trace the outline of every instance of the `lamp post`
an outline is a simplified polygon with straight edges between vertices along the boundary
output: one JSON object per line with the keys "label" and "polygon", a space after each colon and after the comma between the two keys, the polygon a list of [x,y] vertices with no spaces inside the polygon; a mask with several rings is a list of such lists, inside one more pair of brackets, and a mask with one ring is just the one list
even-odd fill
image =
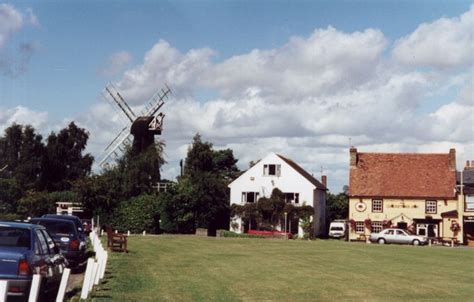
{"label": "lamp post", "polygon": [[287,212],[284,212],[285,220],[285,237],[286,241],[288,239],[287,228]]}

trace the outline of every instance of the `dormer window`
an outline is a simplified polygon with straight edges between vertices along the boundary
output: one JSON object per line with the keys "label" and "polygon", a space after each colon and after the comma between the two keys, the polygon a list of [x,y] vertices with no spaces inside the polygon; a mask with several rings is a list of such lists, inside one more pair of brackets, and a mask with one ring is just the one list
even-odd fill
{"label": "dormer window", "polygon": [[278,178],[281,174],[281,165],[277,164],[265,164],[264,166],[263,175],[266,176],[278,176]]}

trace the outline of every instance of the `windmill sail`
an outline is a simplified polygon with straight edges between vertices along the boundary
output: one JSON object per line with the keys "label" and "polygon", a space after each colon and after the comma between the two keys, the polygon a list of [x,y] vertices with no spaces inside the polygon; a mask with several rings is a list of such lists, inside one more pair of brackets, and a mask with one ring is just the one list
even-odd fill
{"label": "windmill sail", "polygon": [[120,94],[112,84],[108,84],[105,89],[106,93],[102,93],[107,97],[107,93],[115,103],[124,113],[130,121],[132,123],[136,120],[136,116],[132,110]]}

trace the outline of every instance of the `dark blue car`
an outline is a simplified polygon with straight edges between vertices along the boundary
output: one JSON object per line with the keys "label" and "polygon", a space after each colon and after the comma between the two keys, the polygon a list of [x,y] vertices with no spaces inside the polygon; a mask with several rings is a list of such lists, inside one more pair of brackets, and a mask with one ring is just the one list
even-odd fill
{"label": "dark blue car", "polygon": [[67,264],[67,260],[61,255],[58,248],[49,234],[43,226],[26,223],[21,223],[0,221],[0,280],[8,280],[8,296],[28,296],[32,278],[32,274],[41,274],[42,278],[41,291],[42,295],[46,295],[51,292],[55,293],[60,283],[62,272],[64,268]]}
{"label": "dark blue car", "polygon": [[48,218],[40,217],[42,218],[32,218],[29,222],[33,224],[38,224],[44,226],[68,262],[71,268],[76,268],[85,261],[87,257],[86,252],[86,243],[82,238],[75,223],[71,220]]}

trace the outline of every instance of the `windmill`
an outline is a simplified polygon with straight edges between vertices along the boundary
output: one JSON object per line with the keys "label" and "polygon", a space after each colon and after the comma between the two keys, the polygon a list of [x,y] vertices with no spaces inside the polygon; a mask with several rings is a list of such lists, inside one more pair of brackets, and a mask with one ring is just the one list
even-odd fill
{"label": "windmill", "polygon": [[[131,146],[138,154],[154,143],[154,136],[162,133],[163,120],[165,116],[162,112],[158,112],[171,92],[170,88],[165,83],[165,87],[158,91],[153,95],[143,111],[137,116],[118,91],[110,82],[102,93],[105,99],[125,115],[126,119],[129,124],[123,128],[115,138],[104,150],[105,157],[98,164],[103,168],[107,165],[110,160],[116,159],[123,155],[127,146]],[[133,142],[131,137],[133,135]]]}

